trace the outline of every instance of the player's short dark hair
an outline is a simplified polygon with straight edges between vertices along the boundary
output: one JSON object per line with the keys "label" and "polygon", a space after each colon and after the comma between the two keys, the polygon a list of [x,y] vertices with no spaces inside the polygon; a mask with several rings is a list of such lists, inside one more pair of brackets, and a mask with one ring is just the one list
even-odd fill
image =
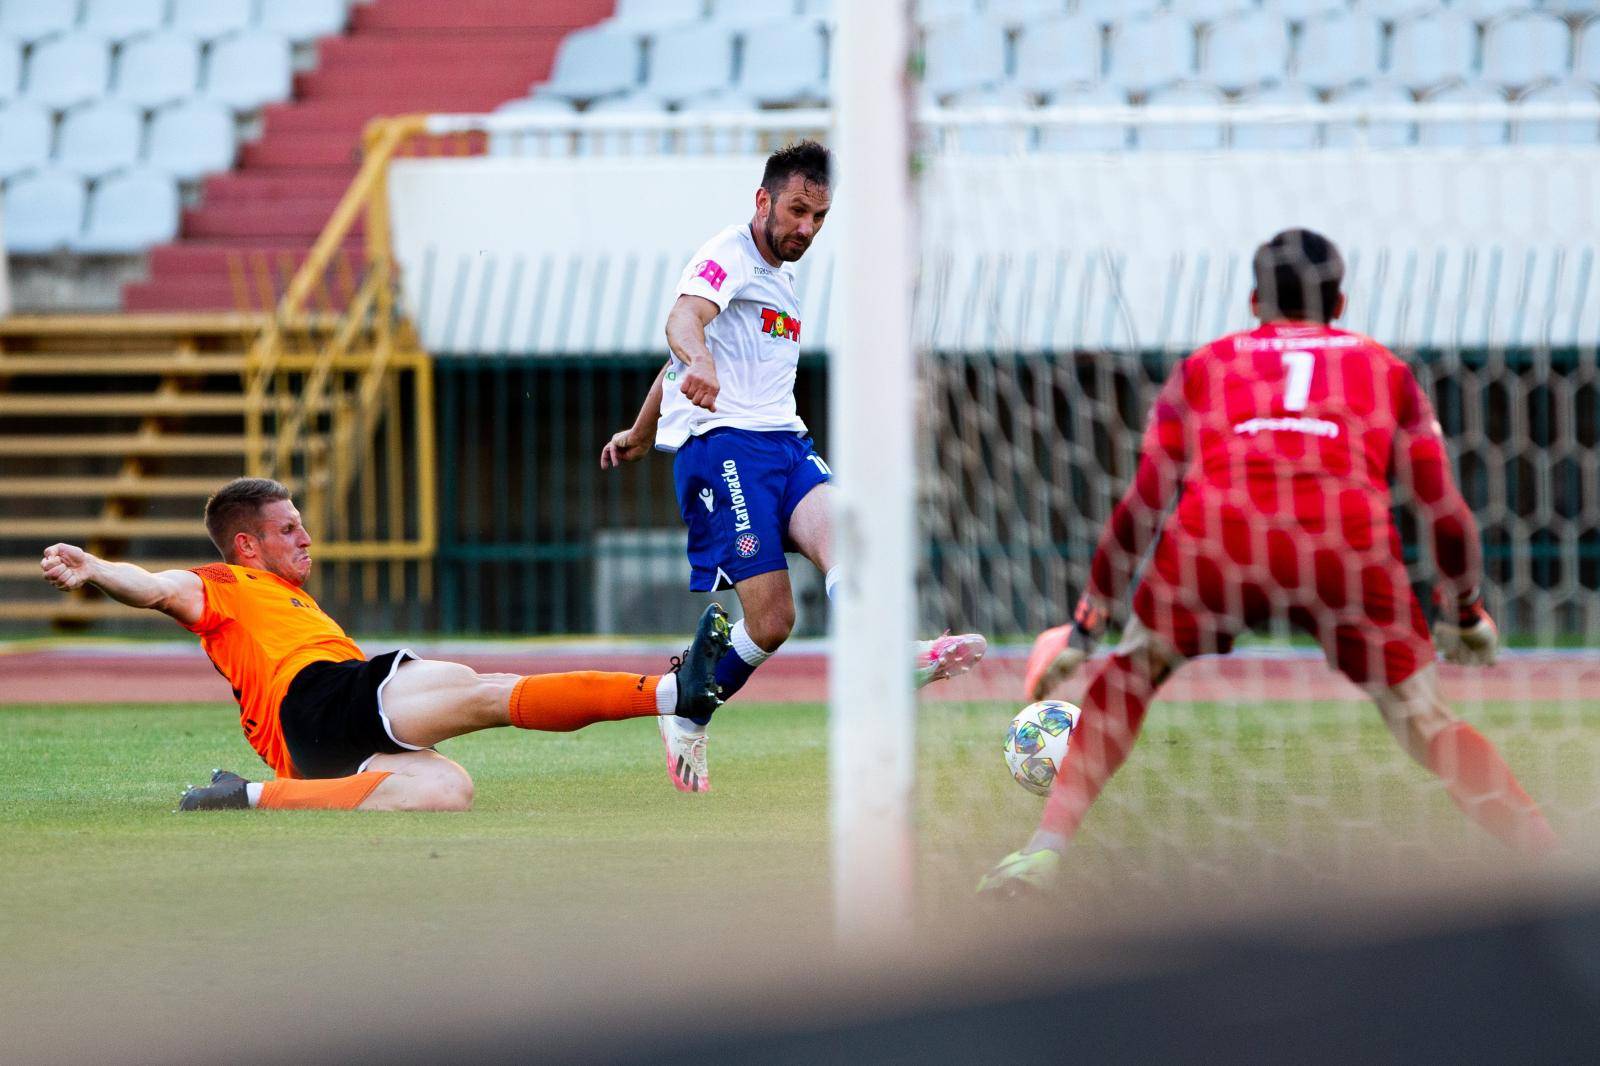
{"label": "player's short dark hair", "polygon": [[1343,259],[1333,242],[1317,232],[1296,228],[1279,232],[1255,251],[1253,267],[1259,315],[1264,319],[1299,319],[1328,323],[1336,315],[1345,272]]}
{"label": "player's short dark hair", "polygon": [[832,187],[832,156],[830,151],[818,142],[807,139],[786,146],[772,154],[767,160],[761,184],[773,198],[777,197],[791,176],[800,174],[805,184]]}
{"label": "player's short dark hair", "polygon": [[242,531],[254,533],[260,526],[260,510],[269,503],[292,498],[289,490],[278,481],[266,478],[241,477],[227,483],[206,501],[204,519],[208,535],[225,560],[230,557],[232,542],[236,533]]}

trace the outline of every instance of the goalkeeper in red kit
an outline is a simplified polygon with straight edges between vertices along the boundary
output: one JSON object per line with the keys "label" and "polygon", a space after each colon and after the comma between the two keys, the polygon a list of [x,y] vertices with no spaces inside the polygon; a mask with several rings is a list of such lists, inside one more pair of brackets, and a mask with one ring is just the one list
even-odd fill
{"label": "goalkeeper in red kit", "polygon": [[[1555,845],[1552,830],[1491,743],[1443,703],[1436,674],[1434,638],[1448,661],[1487,665],[1494,661],[1498,634],[1483,606],[1481,552],[1475,520],[1455,485],[1432,407],[1406,364],[1372,339],[1328,325],[1343,312],[1343,262],[1333,243],[1313,231],[1289,230],[1274,237],[1255,252],[1252,310],[1260,326],[1210,342],[1177,365],[1152,406],[1135,479],[1104,527],[1073,622],[1040,634],[1027,664],[1026,697],[1040,700],[1084,663],[1150,547],[1121,644],[1091,674],[1072,743],[1032,840],[981,880],[980,891],[1011,895],[1047,887],[1090,806],[1131,751],[1157,688],[1189,657],[1228,652],[1237,633],[1279,617],[1318,640],[1331,663],[1372,698],[1393,736],[1410,757],[1440,778],[1458,808],[1508,846],[1535,854]],[[1403,565],[1399,535],[1391,518],[1391,481],[1404,487],[1434,546],[1438,615],[1432,639]]]}

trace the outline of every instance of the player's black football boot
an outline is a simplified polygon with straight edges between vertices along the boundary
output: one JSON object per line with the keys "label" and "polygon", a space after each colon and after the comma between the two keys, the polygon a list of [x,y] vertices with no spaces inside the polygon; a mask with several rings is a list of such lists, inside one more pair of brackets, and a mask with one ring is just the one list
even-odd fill
{"label": "player's black football boot", "polygon": [[221,769],[214,769],[208,786],[190,786],[180,799],[178,810],[183,811],[236,809],[249,809],[247,786],[250,782],[238,775]]}
{"label": "player's black football boot", "polygon": [[731,628],[726,613],[719,603],[713,602],[705,609],[699,620],[694,638],[681,657],[673,657],[670,670],[677,675],[677,691],[675,713],[683,718],[705,718],[721,705],[721,691],[715,680],[717,663],[732,649]]}

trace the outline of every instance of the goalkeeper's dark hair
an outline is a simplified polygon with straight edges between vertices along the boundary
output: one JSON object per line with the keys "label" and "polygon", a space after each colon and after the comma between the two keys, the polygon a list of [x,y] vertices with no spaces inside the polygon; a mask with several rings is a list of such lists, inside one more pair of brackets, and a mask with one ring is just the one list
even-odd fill
{"label": "goalkeeper's dark hair", "polygon": [[767,160],[761,184],[774,199],[778,196],[791,176],[798,174],[808,186],[813,184],[832,188],[832,156],[830,151],[820,143],[807,139],[788,145],[772,154]]}
{"label": "goalkeeper's dark hair", "polygon": [[204,512],[204,520],[208,535],[223,558],[231,561],[232,544],[235,534],[242,531],[257,534],[260,527],[260,510],[270,502],[292,499],[289,490],[278,481],[265,478],[244,477],[230,481],[207,500]]}
{"label": "goalkeeper's dark hair", "polygon": [[1264,320],[1291,319],[1329,322],[1337,314],[1345,270],[1343,259],[1334,243],[1316,231],[1296,228],[1279,232],[1256,250],[1253,263],[1258,315]]}

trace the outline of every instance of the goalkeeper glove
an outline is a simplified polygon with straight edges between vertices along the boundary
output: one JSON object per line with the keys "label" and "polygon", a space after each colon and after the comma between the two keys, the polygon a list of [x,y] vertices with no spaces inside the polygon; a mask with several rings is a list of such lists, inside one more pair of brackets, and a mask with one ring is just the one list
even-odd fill
{"label": "goalkeeper glove", "polygon": [[1028,660],[1024,684],[1024,697],[1032,702],[1042,699],[1052,690],[1071,676],[1093,652],[1105,629],[1107,614],[1100,601],[1087,592],[1080,598],[1071,623],[1047,629],[1037,637]]}
{"label": "goalkeeper glove", "polygon": [[1463,599],[1451,599],[1443,589],[1436,589],[1434,598],[1439,610],[1433,629],[1436,645],[1446,661],[1458,665],[1493,665],[1498,645],[1498,629],[1484,607],[1481,592],[1475,590]]}

